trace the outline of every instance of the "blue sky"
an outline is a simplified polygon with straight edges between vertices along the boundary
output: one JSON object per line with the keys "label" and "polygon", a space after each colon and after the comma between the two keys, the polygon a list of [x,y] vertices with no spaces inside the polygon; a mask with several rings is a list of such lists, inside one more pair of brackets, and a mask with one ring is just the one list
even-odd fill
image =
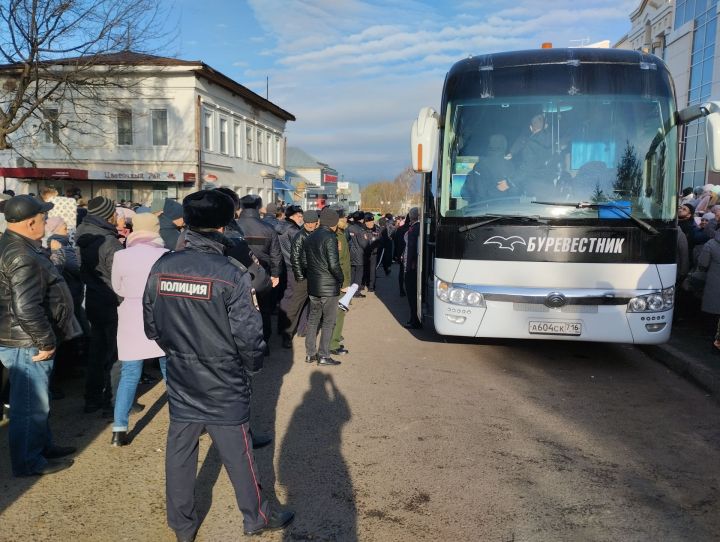
{"label": "blue sky", "polygon": [[409,164],[409,131],[413,120],[422,106],[438,107],[444,76],[453,63],[469,55],[537,47],[546,40],[558,47],[569,46],[582,39],[616,41],[630,29],[629,14],[640,4],[639,0],[457,0],[175,0],[174,16],[168,20],[178,22],[178,37],[161,52],[189,60],[201,60],[255,91],[265,96],[265,77],[270,77],[270,100],[297,116],[297,122],[288,123],[286,133],[289,146],[298,146],[339,171],[347,179],[364,183],[393,178]]}

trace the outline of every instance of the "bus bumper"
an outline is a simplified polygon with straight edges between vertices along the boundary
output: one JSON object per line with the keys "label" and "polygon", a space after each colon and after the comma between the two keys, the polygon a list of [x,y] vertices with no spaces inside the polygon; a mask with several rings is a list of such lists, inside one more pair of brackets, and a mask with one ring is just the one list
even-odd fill
{"label": "bus bumper", "polygon": [[521,304],[499,301],[487,301],[485,308],[461,306],[444,302],[436,297],[434,301],[434,323],[436,331],[442,335],[470,337],[589,341],[636,344],[662,344],[670,339],[673,310],[653,313],[628,313],[626,305],[591,306],[578,313],[567,312],[560,309],[548,309],[542,312],[534,312]]}

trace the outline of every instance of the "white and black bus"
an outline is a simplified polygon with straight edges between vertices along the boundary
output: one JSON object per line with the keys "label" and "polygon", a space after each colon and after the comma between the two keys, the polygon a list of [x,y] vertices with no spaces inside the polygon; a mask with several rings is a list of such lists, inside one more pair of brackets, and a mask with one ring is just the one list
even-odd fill
{"label": "white and black bus", "polygon": [[685,123],[706,116],[709,165],[714,171],[720,160],[716,141],[720,136],[720,119],[715,102],[676,112],[673,84],[664,62],[652,55],[612,49],[543,49],[476,56],[456,63],[446,76],[440,112],[424,107],[413,127],[411,141],[414,170],[424,174],[419,301],[420,318],[431,314],[438,334],[477,337],[536,338],[631,343],[661,343],[670,338],[676,282],[677,218],[680,139]]}

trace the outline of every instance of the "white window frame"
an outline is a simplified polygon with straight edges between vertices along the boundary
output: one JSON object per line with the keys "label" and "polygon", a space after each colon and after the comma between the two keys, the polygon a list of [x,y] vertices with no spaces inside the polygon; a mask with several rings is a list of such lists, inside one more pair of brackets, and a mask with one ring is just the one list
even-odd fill
{"label": "white window frame", "polygon": [[282,138],[278,136],[275,137],[276,159],[276,166],[280,166],[282,163]]}
{"label": "white window frame", "polygon": [[228,121],[227,117],[219,116],[218,129],[219,138],[218,139],[218,151],[222,154],[228,154],[229,150],[228,131]]}
{"label": "white window frame", "polygon": [[266,132],[265,143],[266,150],[267,156],[267,163],[270,165],[275,165],[275,156],[273,144],[273,136],[271,132]]}
{"label": "white window frame", "polygon": [[213,131],[214,123],[214,112],[210,110],[203,110],[203,150],[206,151],[211,152],[215,149],[213,148],[214,142],[214,135]]}
{"label": "white window frame", "polygon": [[256,141],[256,161],[260,163],[266,163],[266,155],[264,151],[264,132],[260,127],[256,128],[256,133],[255,137]]}
{"label": "white window frame", "polygon": [[246,160],[250,161],[254,161],[255,157],[255,135],[255,129],[253,125],[247,122],[245,129]]}
{"label": "white window frame", "polygon": [[43,140],[45,144],[54,145],[59,144],[60,140],[59,109],[55,108],[43,109],[43,117],[44,119],[42,124]]}
{"label": "white window frame", "polygon": [[[117,137],[116,141],[118,146],[130,146],[134,145],[133,115],[133,112],[131,108],[118,108],[116,111]],[[129,113],[129,122],[130,124],[129,129],[127,132],[129,135],[129,142],[121,142],[121,117],[125,117],[124,116],[125,111]]]}
{"label": "white window frame", "polygon": [[[169,142],[168,123],[168,113],[167,109],[163,108],[156,108],[150,110],[150,119],[151,137],[151,141],[153,146],[167,146]],[[164,142],[156,142],[155,121],[155,114],[160,112],[164,113],[164,134],[165,138]]]}
{"label": "white window frame", "polygon": [[243,154],[243,136],[244,131],[242,122],[235,120],[233,122],[233,146],[234,156],[238,158],[242,158]]}

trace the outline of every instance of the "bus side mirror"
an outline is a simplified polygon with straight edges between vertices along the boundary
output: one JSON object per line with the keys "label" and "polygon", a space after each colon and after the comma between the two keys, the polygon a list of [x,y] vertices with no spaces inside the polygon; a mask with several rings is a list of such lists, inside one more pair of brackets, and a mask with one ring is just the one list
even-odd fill
{"label": "bus side mirror", "polygon": [[435,160],[439,138],[439,134],[438,113],[431,108],[427,107],[421,109],[417,119],[414,121],[411,132],[411,144],[412,166],[413,170],[417,173],[427,173],[432,171]]}
{"label": "bus side mirror", "polygon": [[720,172],[720,102],[711,102],[710,112],[706,118],[706,132],[707,150],[706,148],[709,170],[716,172]]}

